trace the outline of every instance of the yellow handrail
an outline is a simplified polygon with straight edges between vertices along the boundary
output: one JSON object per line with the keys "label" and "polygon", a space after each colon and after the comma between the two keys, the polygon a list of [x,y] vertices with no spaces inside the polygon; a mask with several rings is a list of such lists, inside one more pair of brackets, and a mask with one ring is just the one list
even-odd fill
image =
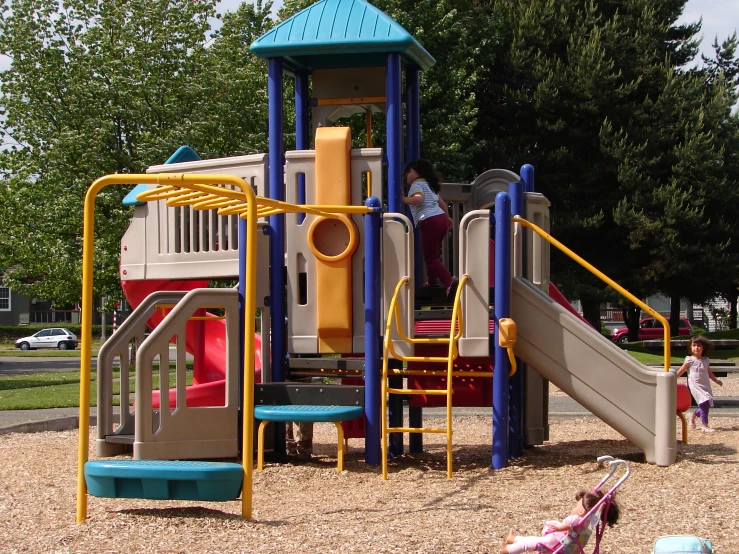
{"label": "yellow handrail", "polygon": [[513,216],[511,221],[522,225],[530,229],[594,275],[599,278],[628,299],[662,323],[664,330],[664,362],[665,372],[669,372],[670,368],[671,345],[670,338],[670,328],[669,323],[664,317],[617,283],[565,246],[542,229],[529,221],[517,216]]}

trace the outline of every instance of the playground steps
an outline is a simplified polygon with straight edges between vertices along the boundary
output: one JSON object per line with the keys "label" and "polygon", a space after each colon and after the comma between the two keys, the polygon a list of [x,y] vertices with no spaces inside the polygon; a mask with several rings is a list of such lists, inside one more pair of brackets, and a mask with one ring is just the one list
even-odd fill
{"label": "playground steps", "polygon": [[96,497],[117,498],[133,498],[163,500],[226,501],[238,498],[241,488],[244,468],[239,464],[218,462],[142,460],[131,460],[113,459],[87,462],[84,467],[85,480],[89,494]]}
{"label": "playground steps", "polygon": [[108,435],[104,437],[105,442],[109,444],[122,444],[133,445],[135,441],[135,436],[132,434],[124,434],[120,435]]}
{"label": "playground steps", "polygon": [[[447,438],[447,477],[452,478],[452,399],[453,389],[448,382],[441,388],[414,388],[410,386],[412,379],[411,375],[418,372],[411,369],[390,370],[386,350],[384,354],[381,397],[382,406],[381,410],[382,428],[382,467],[383,479],[387,480],[387,470],[389,451],[388,440],[389,434],[396,433],[445,434]],[[422,394],[424,398],[438,397],[440,404],[447,407],[446,427],[437,428],[426,428],[421,424],[417,426],[390,426],[388,419],[388,397],[391,395],[409,396],[411,399]],[[445,356],[411,357],[405,358],[409,366],[414,363],[422,363],[432,367],[444,366],[444,371],[428,370],[435,375],[445,375],[450,381],[452,373],[450,365],[450,353]],[[391,387],[389,379],[391,375],[408,375],[408,388]],[[426,339],[434,341],[439,348],[449,353],[449,343],[456,338],[450,337],[445,339]],[[452,365],[456,354],[455,348],[452,360]],[[439,383],[436,377],[434,383]]]}

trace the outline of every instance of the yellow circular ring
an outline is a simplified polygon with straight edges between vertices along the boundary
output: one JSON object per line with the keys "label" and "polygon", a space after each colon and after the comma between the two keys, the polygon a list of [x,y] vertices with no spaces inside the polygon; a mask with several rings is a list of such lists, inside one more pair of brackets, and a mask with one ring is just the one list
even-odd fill
{"label": "yellow circular ring", "polygon": [[311,224],[308,230],[307,241],[312,253],[319,259],[328,263],[335,263],[353,255],[358,245],[359,239],[357,229],[353,221],[345,214],[338,214],[338,220],[342,222],[348,231],[349,237],[349,241],[347,246],[341,253],[334,255],[327,255],[320,251],[316,244],[316,234],[321,226],[326,222],[336,221],[336,218],[329,218],[322,216],[317,216]]}

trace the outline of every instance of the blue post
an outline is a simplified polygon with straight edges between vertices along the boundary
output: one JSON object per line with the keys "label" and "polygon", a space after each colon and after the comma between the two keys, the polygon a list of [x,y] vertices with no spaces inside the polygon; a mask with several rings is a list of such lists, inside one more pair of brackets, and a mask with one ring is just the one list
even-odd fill
{"label": "blue post", "polygon": [[366,200],[365,205],[375,211],[365,216],[365,376],[365,411],[366,417],[365,460],[368,465],[379,465],[381,450],[381,420],[380,415],[381,395],[381,324],[382,318],[381,273],[381,228],[382,216],[381,203],[377,197],[372,196]]}
{"label": "blue post", "polygon": [[[284,267],[285,215],[274,215],[269,217],[270,253],[270,294],[269,305],[271,309],[270,330],[271,364],[273,382],[284,381],[284,370],[283,363],[286,356],[285,299],[286,284]],[[283,62],[282,58],[269,58],[268,63],[268,121],[269,143],[268,161],[269,165],[269,198],[280,200],[284,200],[284,125],[282,100],[283,94],[282,78]],[[285,455],[285,428],[281,425],[275,425],[274,438],[274,449],[276,454]]]}
{"label": "blue post", "polygon": [[494,346],[493,406],[492,457],[492,469],[501,469],[506,467],[508,462],[508,398],[510,365],[506,349],[499,347],[499,319],[510,316],[511,276],[511,214],[510,210],[511,206],[510,196],[504,192],[500,192],[496,195],[495,206],[495,268],[494,317],[495,321]]}
{"label": "blue post", "polygon": [[[406,144],[406,163],[418,159],[420,154],[420,69],[416,66],[407,66],[405,70],[406,94],[406,124],[405,128]],[[421,287],[423,283],[423,275],[420,233],[414,233],[414,283],[416,287]],[[411,452],[420,452],[422,448],[422,434],[412,433],[408,439],[411,446]],[[417,426],[420,427],[420,410],[412,409],[412,413],[418,411],[418,415],[410,415],[419,421]],[[412,219],[410,208],[406,207],[405,214]],[[405,183],[400,183],[401,191]]]}
{"label": "blue post", "polygon": [[[298,70],[295,74],[295,98],[296,120],[295,124],[296,138],[296,150],[305,150],[309,148],[309,129],[308,120],[309,102],[308,79],[308,72],[304,70]],[[298,204],[306,204],[305,174],[300,174],[298,177]],[[301,212],[298,216],[298,222],[301,223],[305,220],[305,214]]]}
{"label": "blue post", "polygon": [[414,160],[420,157],[420,77],[419,79],[420,70],[418,66],[406,66],[405,72],[406,92],[406,125],[405,129],[406,139],[406,162]]}
{"label": "blue post", "polygon": [[400,181],[402,151],[402,114],[401,83],[402,79],[400,54],[396,53],[387,54],[386,69],[386,142],[388,165],[388,195],[387,202],[389,213],[403,213],[401,200],[402,188]]}
{"label": "blue post", "polygon": [[[285,296],[284,254],[285,230],[285,218],[283,214],[269,216],[269,224],[272,230],[270,245],[270,268],[271,352],[273,377],[274,381],[284,381],[284,373],[283,362],[286,355],[285,310],[284,302]],[[268,64],[269,140],[269,199],[284,200],[284,169],[283,165],[284,151],[282,94],[283,96],[282,75],[283,62],[281,58],[270,58]]]}
{"label": "blue post", "polygon": [[523,192],[534,192],[535,188],[535,174],[534,167],[530,164],[524,164],[521,168],[520,172],[521,180],[524,184],[524,188]]}
{"label": "blue post", "polygon": [[[509,409],[510,425],[509,448],[509,457],[514,458],[523,455],[524,441],[524,372],[519,368],[510,380],[510,402]],[[525,216],[524,185],[519,183],[509,183],[509,193],[511,197],[511,214]],[[526,250],[525,241],[522,241],[522,260],[525,267],[526,261]]]}

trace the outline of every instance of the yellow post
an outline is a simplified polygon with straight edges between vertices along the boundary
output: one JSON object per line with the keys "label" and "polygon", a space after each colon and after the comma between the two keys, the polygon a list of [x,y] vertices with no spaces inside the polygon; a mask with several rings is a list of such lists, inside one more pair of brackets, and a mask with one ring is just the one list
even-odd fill
{"label": "yellow post", "polygon": [[84,476],[84,466],[88,459],[91,367],[92,297],[93,293],[92,282],[93,277],[94,235],[94,205],[97,194],[106,184],[104,178],[96,181],[88,190],[85,196],[83,214],[83,247],[82,268],[81,335],[79,419],[77,504],[76,518],[77,524],[87,518],[87,491]]}
{"label": "yellow post", "polygon": [[243,185],[242,189],[247,199],[246,226],[246,260],[245,275],[246,279],[244,296],[244,386],[242,406],[242,465],[244,472],[242,487],[242,516],[246,518],[252,518],[253,454],[254,373],[255,342],[254,344],[256,299],[256,258],[257,208],[255,194],[248,184],[239,179]]}

